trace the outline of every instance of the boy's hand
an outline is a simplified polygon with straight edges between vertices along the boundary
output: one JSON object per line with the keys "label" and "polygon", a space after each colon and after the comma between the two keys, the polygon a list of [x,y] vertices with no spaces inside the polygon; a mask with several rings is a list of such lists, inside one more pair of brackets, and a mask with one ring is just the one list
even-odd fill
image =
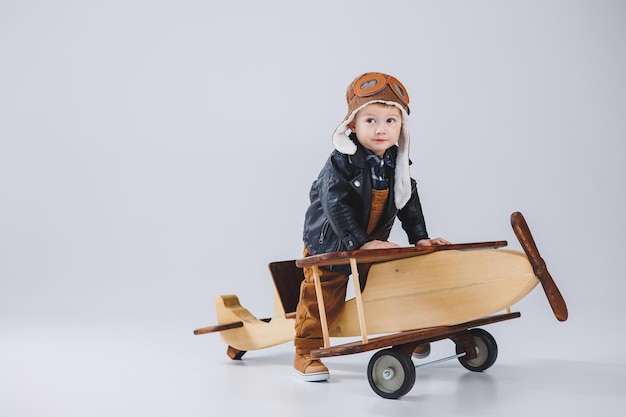
{"label": "boy's hand", "polygon": [[360,249],[377,249],[396,248],[401,247],[397,244],[392,242],[386,241],[377,240],[373,240],[364,244]]}
{"label": "boy's hand", "polygon": [[447,240],[440,237],[432,239],[423,239],[419,241],[414,245],[417,246],[423,246],[442,245],[451,244],[451,242],[447,241]]}

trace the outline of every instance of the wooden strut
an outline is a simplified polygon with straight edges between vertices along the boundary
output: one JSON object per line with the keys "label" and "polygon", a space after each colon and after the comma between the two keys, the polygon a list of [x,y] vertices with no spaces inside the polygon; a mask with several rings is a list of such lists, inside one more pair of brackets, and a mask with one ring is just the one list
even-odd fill
{"label": "wooden strut", "polygon": [[355,258],[350,258],[350,262],[353,279],[356,303],[360,329],[363,343],[368,343],[368,337],[366,328],[364,310],[361,290],[360,283],[359,275],[357,263]]}
{"label": "wooden strut", "polygon": [[[353,283],[354,283],[355,297],[361,335],[363,343],[368,343],[368,336],[366,328],[364,310],[357,262],[355,258],[350,258],[349,260],[351,268]],[[326,348],[330,347],[330,339],[326,313],[322,292],[321,283],[319,275],[319,270],[317,266],[313,266],[314,280],[317,298],[321,324],[324,344],[325,349]]]}
{"label": "wooden strut", "polygon": [[330,347],[330,340],[326,314],[322,291],[321,282],[318,266],[314,266],[313,269],[314,281],[317,298],[319,312],[319,316],[321,324],[322,330],[323,335],[324,347]]}

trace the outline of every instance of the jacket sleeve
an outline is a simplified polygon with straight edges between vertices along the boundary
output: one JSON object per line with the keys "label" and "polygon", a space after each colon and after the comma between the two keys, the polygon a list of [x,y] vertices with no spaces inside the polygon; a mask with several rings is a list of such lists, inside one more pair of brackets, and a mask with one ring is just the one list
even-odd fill
{"label": "jacket sleeve", "polygon": [[321,178],[321,183],[319,189],[323,210],[334,232],[348,251],[360,248],[369,239],[366,230],[358,223],[359,208],[363,203],[357,189],[365,185],[361,173],[353,176],[348,172],[347,164],[343,156],[336,155],[328,160],[328,164]]}
{"label": "jacket sleeve", "polygon": [[412,190],[410,199],[407,203],[398,213],[397,217],[401,221],[402,227],[406,232],[410,244],[414,244],[418,241],[424,239],[428,239],[428,236],[421,204],[419,197],[415,180],[411,178],[411,188]]}

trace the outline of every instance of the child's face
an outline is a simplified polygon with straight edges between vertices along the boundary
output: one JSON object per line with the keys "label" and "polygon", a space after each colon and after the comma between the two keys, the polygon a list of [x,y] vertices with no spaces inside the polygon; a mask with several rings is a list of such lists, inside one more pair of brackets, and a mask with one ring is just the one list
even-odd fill
{"label": "child's face", "polygon": [[349,126],[351,130],[355,133],[360,144],[364,147],[370,150],[379,156],[383,156],[386,150],[395,145],[398,141],[402,125],[402,118],[400,110],[394,106],[375,103],[366,106],[357,113],[354,119]]}

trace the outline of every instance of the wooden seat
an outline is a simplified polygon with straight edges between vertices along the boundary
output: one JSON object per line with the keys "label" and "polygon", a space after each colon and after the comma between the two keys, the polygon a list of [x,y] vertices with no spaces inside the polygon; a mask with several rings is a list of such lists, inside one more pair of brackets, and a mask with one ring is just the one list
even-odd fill
{"label": "wooden seat", "polygon": [[295,317],[296,308],[299,301],[301,283],[304,279],[303,269],[296,266],[296,260],[283,261],[273,262],[269,264],[269,269],[285,313],[286,317]]}

